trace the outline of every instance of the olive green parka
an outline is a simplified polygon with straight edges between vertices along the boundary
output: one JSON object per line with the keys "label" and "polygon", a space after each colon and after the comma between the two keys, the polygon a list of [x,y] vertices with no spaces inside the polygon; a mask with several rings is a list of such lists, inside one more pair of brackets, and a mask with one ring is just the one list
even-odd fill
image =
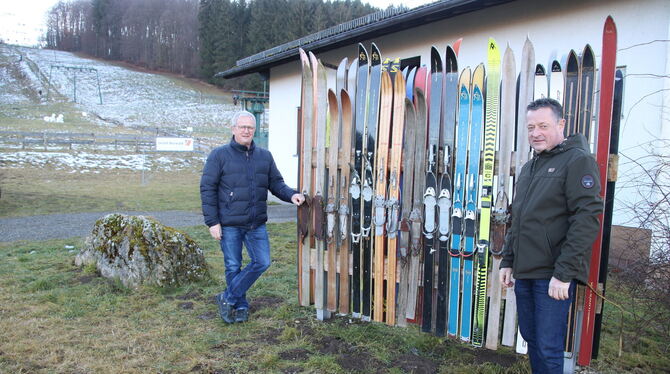
{"label": "olive green parka", "polygon": [[563,142],[550,150],[535,154],[533,158],[523,166],[516,183],[514,199],[512,205],[512,222],[506,236],[500,268],[512,267],[514,279],[550,279],[552,276],[563,282],[569,282],[575,279],[585,284],[588,276],[592,245],[599,232],[600,226],[599,216],[603,210],[603,202],[599,195],[600,188],[598,167],[588,148],[586,138],[580,133],[569,137]]}

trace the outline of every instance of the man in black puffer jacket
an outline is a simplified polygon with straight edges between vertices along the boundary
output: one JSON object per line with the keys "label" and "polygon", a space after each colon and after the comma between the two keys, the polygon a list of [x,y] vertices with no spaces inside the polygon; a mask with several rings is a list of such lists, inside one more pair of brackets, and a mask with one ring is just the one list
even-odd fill
{"label": "man in black puffer jacket", "polygon": [[574,297],[575,282],[587,282],[592,245],[599,231],[600,225],[598,217],[603,212],[603,203],[600,197],[599,171],[584,136],[580,134],[572,135],[566,139],[563,134],[565,124],[561,105],[553,99],[539,99],[528,105],[526,117],[530,144],[534,150],[534,158],[523,166],[517,180],[512,208],[512,223],[506,237],[500,269],[500,281],[508,287],[514,284],[521,335],[528,343],[528,352],[533,373],[563,373],[563,353],[569,307]]}
{"label": "man in black puffer jacket", "polygon": [[[233,115],[232,128],[233,138],[229,144],[215,148],[208,157],[201,178],[200,187],[203,215],[211,235],[220,242],[225,264],[226,290],[216,297],[220,316],[226,323],[243,322],[247,321],[249,304],[246,298],[246,292],[270,265],[270,247],[265,224],[267,220],[267,190],[282,200],[299,205],[304,202],[304,196],[286,185],[269,151],[255,146],[253,137],[256,125],[254,116],[250,112],[242,111]],[[246,268],[242,269],[242,243],[246,246],[250,261]]]}

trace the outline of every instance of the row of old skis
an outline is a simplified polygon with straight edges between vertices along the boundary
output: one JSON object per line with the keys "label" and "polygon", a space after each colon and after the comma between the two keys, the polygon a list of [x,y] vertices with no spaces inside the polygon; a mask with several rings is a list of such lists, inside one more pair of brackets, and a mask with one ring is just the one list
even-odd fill
{"label": "row of old skis", "polygon": [[[532,42],[525,40],[518,76],[513,51],[507,46],[502,59],[496,41],[489,39],[487,64],[458,70],[457,56],[461,40],[446,48],[444,58],[434,46],[431,50],[430,67],[399,68],[399,61],[383,63],[379,49],[372,43],[371,54],[360,44],[358,58],[350,66],[345,58],[337,69],[335,90],[328,88],[325,68],[313,54],[300,51],[303,71],[300,182],[308,201],[299,210],[299,294],[301,305],[315,304],[320,320],[335,312],[404,327],[408,322],[420,324],[423,331],[459,338],[495,350],[500,342],[523,352],[524,342],[517,333],[514,291],[500,287],[498,272],[505,233],[509,224],[515,175],[532,156],[525,128],[525,106],[534,99],[550,96],[564,104],[567,133],[584,133],[592,144],[597,137],[597,159],[604,179],[606,175],[611,112],[613,72],[612,37],[616,43],[616,30],[610,17],[604,28],[609,42],[603,44],[603,63],[601,69],[599,127],[592,126],[596,70],[594,53],[588,45],[579,58],[572,50],[563,63],[553,59],[548,70],[536,63]],[[574,337],[581,324],[581,347],[589,346],[586,327],[593,331],[593,306],[583,301],[594,302],[591,290],[582,290],[571,321],[573,327],[566,346],[566,358],[576,350]],[[600,266],[600,242],[594,244],[594,266]],[[594,290],[600,275],[592,272]]]}

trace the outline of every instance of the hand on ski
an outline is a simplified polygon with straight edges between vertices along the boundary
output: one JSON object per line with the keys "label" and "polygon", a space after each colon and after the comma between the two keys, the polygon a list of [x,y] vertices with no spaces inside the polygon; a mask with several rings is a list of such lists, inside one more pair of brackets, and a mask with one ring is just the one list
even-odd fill
{"label": "hand on ski", "polygon": [[500,281],[505,287],[512,287],[514,284],[512,273],[512,268],[501,268],[499,273]]}
{"label": "hand on ski", "polygon": [[551,298],[558,300],[565,300],[569,298],[569,292],[570,282],[563,282],[554,277],[552,277],[549,284],[549,288],[548,293]]}
{"label": "hand on ski", "polygon": [[294,194],[291,198],[292,203],[297,206],[300,206],[305,200],[305,199],[304,195],[297,193],[299,194]]}

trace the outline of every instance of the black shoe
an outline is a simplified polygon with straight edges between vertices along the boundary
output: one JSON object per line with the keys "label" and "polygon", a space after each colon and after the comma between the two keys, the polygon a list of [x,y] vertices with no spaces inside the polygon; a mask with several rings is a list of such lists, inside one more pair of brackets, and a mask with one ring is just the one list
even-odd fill
{"label": "black shoe", "polygon": [[229,324],[235,323],[234,310],[232,304],[226,302],[224,298],[223,293],[216,295],[216,299],[220,316],[223,321]]}
{"label": "black shoe", "polygon": [[244,308],[240,308],[235,311],[235,322],[238,323],[242,323],[247,321],[248,319],[248,309]]}

